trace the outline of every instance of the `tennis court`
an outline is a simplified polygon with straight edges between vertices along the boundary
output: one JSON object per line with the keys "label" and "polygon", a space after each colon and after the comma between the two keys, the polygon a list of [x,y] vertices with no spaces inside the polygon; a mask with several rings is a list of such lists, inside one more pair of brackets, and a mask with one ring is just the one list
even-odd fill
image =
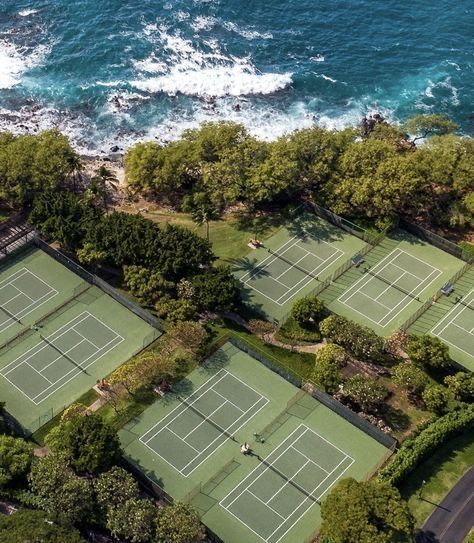
{"label": "tennis court", "polygon": [[123,341],[123,337],[88,312],[84,312],[47,337],[38,333],[39,342],[33,347],[2,369],[0,373],[7,380],[18,390],[36,405],[43,401],[82,372],[87,373],[87,368],[98,361],[104,355]]}
{"label": "tennis court", "polygon": [[241,281],[248,287],[256,291],[266,298],[281,306],[288,302],[312,281],[319,281],[319,276],[332,264],[345,254],[339,249],[330,243],[320,239],[313,239],[308,233],[303,230],[299,237],[294,237],[275,250],[267,249],[269,255],[255,269],[241,277]]}
{"label": "tennis court", "polygon": [[232,435],[251,419],[269,401],[244,382],[225,370],[221,370],[189,397],[180,399],[183,403],[140,438],[143,443],[184,476],[188,476],[223,444],[228,439],[235,440]]}
{"label": "tennis court", "polygon": [[338,301],[360,314],[379,326],[384,327],[388,325],[414,300],[420,303],[426,300],[420,298],[424,293],[442,273],[441,270],[401,249],[397,248],[371,268],[366,268],[362,277],[339,297]]}
{"label": "tennis court", "polygon": [[24,246],[21,250],[0,262],[0,396],[6,403],[8,411],[27,430],[34,432],[121,364],[125,362],[159,336],[159,332],[100,289],[92,285],[36,246]]}
{"label": "tennis court", "polygon": [[[362,478],[390,453],[388,449],[313,398],[303,390],[292,385],[236,346],[227,343],[202,366],[194,371],[119,432],[127,460],[174,499],[191,504],[200,514],[203,522],[226,543],[292,542],[308,540],[320,523],[320,503],[329,489],[343,476]],[[242,455],[241,446],[246,441],[250,446],[250,453]]]}
{"label": "tennis court", "polygon": [[474,359],[474,289],[456,303],[450,312],[446,314],[442,320],[432,329],[431,333],[439,338],[445,343],[461,351]]}
{"label": "tennis court", "polygon": [[243,300],[269,320],[279,321],[287,316],[294,302],[298,299],[308,295],[332,276],[333,272],[365,247],[365,242],[315,215],[308,213],[303,213],[264,242],[263,246],[254,250],[246,257],[236,262],[234,268],[234,273],[241,283]]}
{"label": "tennis court", "polygon": [[59,292],[33,272],[25,267],[23,267],[10,275],[0,283],[0,333],[6,330],[11,326],[50,300]]}
{"label": "tennis court", "polygon": [[220,502],[221,506],[267,543],[277,543],[315,504],[319,504],[325,493],[340,479],[353,463],[354,459],[305,425],[301,425],[267,457],[238,485]]}

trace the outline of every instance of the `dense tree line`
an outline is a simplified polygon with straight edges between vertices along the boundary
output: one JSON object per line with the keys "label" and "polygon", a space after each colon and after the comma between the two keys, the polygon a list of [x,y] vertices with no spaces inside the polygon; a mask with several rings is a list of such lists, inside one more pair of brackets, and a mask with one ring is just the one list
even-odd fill
{"label": "dense tree line", "polygon": [[22,438],[0,435],[0,494],[24,504],[25,508],[7,518],[0,518],[0,540],[7,542],[29,541],[33,543],[53,542],[64,543],[84,543],[81,532],[85,533],[89,529],[106,529],[118,539],[132,543],[196,543],[204,540],[204,530],[196,513],[190,506],[178,503],[170,507],[156,507],[152,500],[143,495],[133,477],[118,465],[122,453],[117,433],[98,415],[88,414],[83,410],[71,409],[63,414],[61,421],[45,438],[49,451],[46,457],[33,458],[33,446]]}
{"label": "dense tree line", "polygon": [[[474,194],[472,190],[472,177],[474,173],[474,144],[472,140],[454,134],[456,125],[441,115],[421,115],[410,120],[402,127],[391,125],[380,119],[367,130],[349,129],[335,132],[316,127],[298,131],[272,142],[262,142],[251,136],[243,126],[227,122],[202,124],[201,128],[185,131],[180,140],[164,145],[156,143],[138,143],[127,152],[125,159],[127,185],[133,193],[146,194],[201,216],[202,224],[230,205],[242,203],[251,211],[275,203],[310,197],[344,216],[371,219],[381,228],[389,224],[397,213],[427,220],[434,224],[462,228],[472,224],[474,209]],[[414,135],[411,141],[406,133]]]}

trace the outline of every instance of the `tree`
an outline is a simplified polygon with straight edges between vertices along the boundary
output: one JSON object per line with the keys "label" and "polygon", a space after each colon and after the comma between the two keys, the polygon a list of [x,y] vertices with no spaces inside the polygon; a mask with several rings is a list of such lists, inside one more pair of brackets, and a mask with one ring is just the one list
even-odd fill
{"label": "tree", "polygon": [[101,508],[104,513],[110,508],[114,508],[122,506],[130,499],[138,498],[139,494],[139,489],[134,477],[122,468],[118,467],[114,467],[107,472],[101,474],[93,480],[93,486],[95,493],[97,503]]}
{"label": "tree", "polygon": [[349,355],[344,348],[336,344],[328,343],[330,344],[323,345],[316,353],[316,364],[324,362],[335,364],[337,368],[343,368],[347,363],[349,359]]}
{"label": "tree", "polygon": [[356,404],[365,412],[376,411],[381,405],[388,395],[388,390],[380,383],[362,375],[357,375],[349,378],[344,384],[343,391],[343,395]]}
{"label": "tree", "polygon": [[206,344],[208,340],[208,334],[205,328],[200,323],[189,321],[182,321],[172,325],[167,328],[167,337],[171,340],[177,341],[192,352],[196,354],[200,352]]}
{"label": "tree", "polygon": [[200,311],[206,310],[233,309],[240,299],[240,290],[237,279],[233,275],[228,266],[218,265],[218,266],[210,268],[203,273],[197,275],[192,278],[192,283],[194,287],[194,302]]}
{"label": "tree", "polygon": [[138,543],[147,542],[151,540],[153,532],[153,522],[157,511],[151,501],[134,497],[114,507],[109,507],[107,514],[107,527],[114,537],[122,538],[133,543]]}
{"label": "tree", "polygon": [[105,261],[107,255],[106,255],[105,251],[98,250],[90,243],[85,243],[83,247],[77,250],[77,257],[80,263],[86,266],[91,266],[95,274],[99,265],[100,264]]}
{"label": "tree", "polygon": [[403,362],[393,367],[392,375],[394,383],[406,389],[413,394],[419,395],[426,387],[429,381],[427,376],[423,370],[411,362]]}
{"label": "tree", "polygon": [[87,188],[87,193],[93,201],[103,206],[106,211],[108,208],[108,191],[111,190],[117,193],[118,187],[118,180],[115,173],[102,164],[94,173]]}
{"label": "tree", "polygon": [[70,192],[64,191],[62,192],[43,192],[37,195],[34,201],[30,215],[29,220],[34,227],[39,229],[46,238],[59,242],[61,246],[72,250],[81,246],[88,231],[94,228],[98,224],[102,212],[91,203],[83,202],[80,197]]}
{"label": "tree", "polygon": [[32,446],[23,439],[4,435],[0,435],[0,488],[9,484],[17,482],[25,478],[29,470],[33,456],[32,453]]}
{"label": "tree", "polygon": [[407,353],[413,363],[429,368],[441,368],[447,366],[450,362],[449,351],[448,347],[437,338],[426,335],[421,336],[410,336],[408,344]]}
{"label": "tree", "polygon": [[422,398],[427,408],[431,411],[437,414],[441,414],[445,413],[448,403],[450,399],[450,395],[449,390],[445,387],[441,385],[432,385],[425,388],[422,394]]}
{"label": "tree", "polygon": [[79,416],[84,416],[87,414],[88,408],[87,406],[78,402],[76,402],[69,405],[63,412],[61,416],[61,422],[69,420]]}
{"label": "tree", "polygon": [[51,430],[45,439],[45,444],[54,452],[63,454],[68,460],[73,468],[79,473],[98,474],[111,468],[121,458],[121,447],[116,431],[97,414],[89,414],[85,416],[78,416],[62,422]]}
{"label": "tree", "polygon": [[209,242],[209,225],[210,221],[219,219],[221,214],[220,211],[210,199],[208,194],[205,192],[196,192],[184,197],[182,209],[183,211],[191,214],[193,222],[199,226],[206,225],[206,237]]}
{"label": "tree", "polygon": [[320,300],[315,296],[308,296],[295,302],[291,310],[292,317],[297,321],[299,325],[305,328],[314,327],[324,313],[325,309],[324,302]]}
{"label": "tree", "polygon": [[332,543],[392,543],[401,539],[406,540],[413,534],[414,526],[414,520],[406,503],[401,499],[399,491],[387,483],[375,481],[358,482],[350,477],[338,482],[322,504],[321,509],[322,524],[319,537]]}
{"label": "tree", "polygon": [[44,512],[24,509],[8,516],[0,515],[0,540],[4,543],[86,543],[79,532],[72,527],[53,523]]}
{"label": "tree", "polygon": [[416,135],[412,142],[414,142],[432,135],[441,135],[448,134],[455,131],[458,127],[458,125],[452,121],[444,114],[431,114],[425,115],[421,114],[410,118],[405,124],[405,128],[408,133]]}
{"label": "tree", "polygon": [[165,296],[158,301],[155,305],[156,310],[159,316],[166,319],[171,323],[175,323],[183,321],[190,321],[198,317],[198,309],[194,302],[188,299],[179,299],[175,300]]}
{"label": "tree", "polygon": [[45,457],[34,461],[32,465],[29,477],[30,485],[37,506],[45,511],[55,520],[72,524],[78,523],[87,519],[90,515],[93,502],[93,496],[89,480],[78,477],[70,467],[68,459],[64,454],[56,454],[52,453]]}
{"label": "tree", "polygon": [[379,361],[382,355],[384,344],[383,339],[370,329],[338,315],[331,315],[319,323],[319,328],[321,333],[329,341],[337,344],[345,348],[357,358],[365,360]]}
{"label": "tree", "polygon": [[312,378],[315,384],[329,394],[335,393],[339,388],[339,386],[342,381],[342,376],[337,364],[329,360],[325,359],[319,360],[316,356],[316,363],[313,371]]}
{"label": "tree", "polygon": [[165,280],[160,273],[144,267],[131,265],[124,267],[124,280],[132,295],[136,297],[143,304],[149,306],[153,306],[161,297],[174,294],[175,286],[173,282]]}
{"label": "tree", "polygon": [[59,191],[64,190],[71,175],[80,168],[80,158],[71,147],[67,138],[56,130],[49,130],[36,135],[22,135],[16,136],[9,134],[3,136],[0,140],[0,194],[1,198],[16,206],[27,207],[37,195],[50,191]]}
{"label": "tree", "polygon": [[174,505],[161,508],[158,512],[155,539],[156,543],[197,543],[205,540],[205,531],[200,521],[199,517],[192,507],[184,503],[176,502]]}
{"label": "tree", "polygon": [[457,372],[456,374],[445,377],[444,382],[445,384],[457,400],[468,402],[474,401],[474,374],[465,372]]}

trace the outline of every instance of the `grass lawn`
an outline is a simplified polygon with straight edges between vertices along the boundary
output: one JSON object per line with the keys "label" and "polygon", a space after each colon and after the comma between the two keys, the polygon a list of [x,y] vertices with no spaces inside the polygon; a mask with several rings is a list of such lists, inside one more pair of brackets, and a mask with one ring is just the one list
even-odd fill
{"label": "grass lawn", "polygon": [[[271,236],[285,221],[285,213],[280,211],[260,218],[257,229],[238,213],[226,213],[220,221],[210,221],[209,238],[212,244],[214,252],[219,259],[226,262],[245,256],[249,251],[247,244],[256,235],[262,240]],[[145,217],[159,223],[167,223],[185,227],[193,231],[202,237],[206,238],[206,226],[197,226],[192,220],[189,214],[175,212],[156,206],[149,206]],[[128,212],[137,212],[136,206],[124,205],[118,210]]]}
{"label": "grass lawn", "polygon": [[379,381],[392,393],[386,403],[387,408],[383,418],[386,422],[393,430],[391,434],[401,442],[416,428],[423,422],[429,419],[433,414],[417,406],[410,402],[405,391],[400,387],[394,384],[390,379],[383,377]]}
{"label": "grass lawn", "polygon": [[[410,509],[415,517],[417,526],[421,526],[424,522],[468,468],[474,463],[474,431],[455,438],[433,453],[431,457],[410,474],[409,478],[400,488],[403,498],[407,500]],[[421,499],[418,495],[423,487]],[[423,485],[423,481],[427,482]]]}
{"label": "grass lawn", "polygon": [[264,343],[261,339],[234,323],[229,321],[221,321],[219,322],[214,322],[211,327],[214,335],[214,342],[219,342],[225,337],[232,336],[248,344],[254,349],[271,359],[274,363],[286,371],[301,379],[309,379],[312,373],[314,365],[314,355],[310,353],[302,353]]}

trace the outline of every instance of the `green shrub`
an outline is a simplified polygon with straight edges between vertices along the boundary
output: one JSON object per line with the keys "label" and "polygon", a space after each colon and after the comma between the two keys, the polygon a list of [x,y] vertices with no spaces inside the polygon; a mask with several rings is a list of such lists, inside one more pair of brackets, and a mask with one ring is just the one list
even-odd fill
{"label": "green shrub", "polygon": [[363,360],[380,361],[382,356],[384,343],[383,339],[370,329],[364,326],[360,325],[341,316],[335,315],[331,315],[322,321],[319,327],[322,334],[325,337],[331,342],[340,345],[345,348],[357,358]]}
{"label": "green shrub", "polygon": [[448,440],[457,435],[468,431],[474,427],[474,404],[459,410],[453,411],[437,419],[420,432],[417,436],[404,442],[398,452],[387,466],[380,471],[378,479],[388,482],[393,485],[400,483],[404,479],[426,458],[435,450]]}

